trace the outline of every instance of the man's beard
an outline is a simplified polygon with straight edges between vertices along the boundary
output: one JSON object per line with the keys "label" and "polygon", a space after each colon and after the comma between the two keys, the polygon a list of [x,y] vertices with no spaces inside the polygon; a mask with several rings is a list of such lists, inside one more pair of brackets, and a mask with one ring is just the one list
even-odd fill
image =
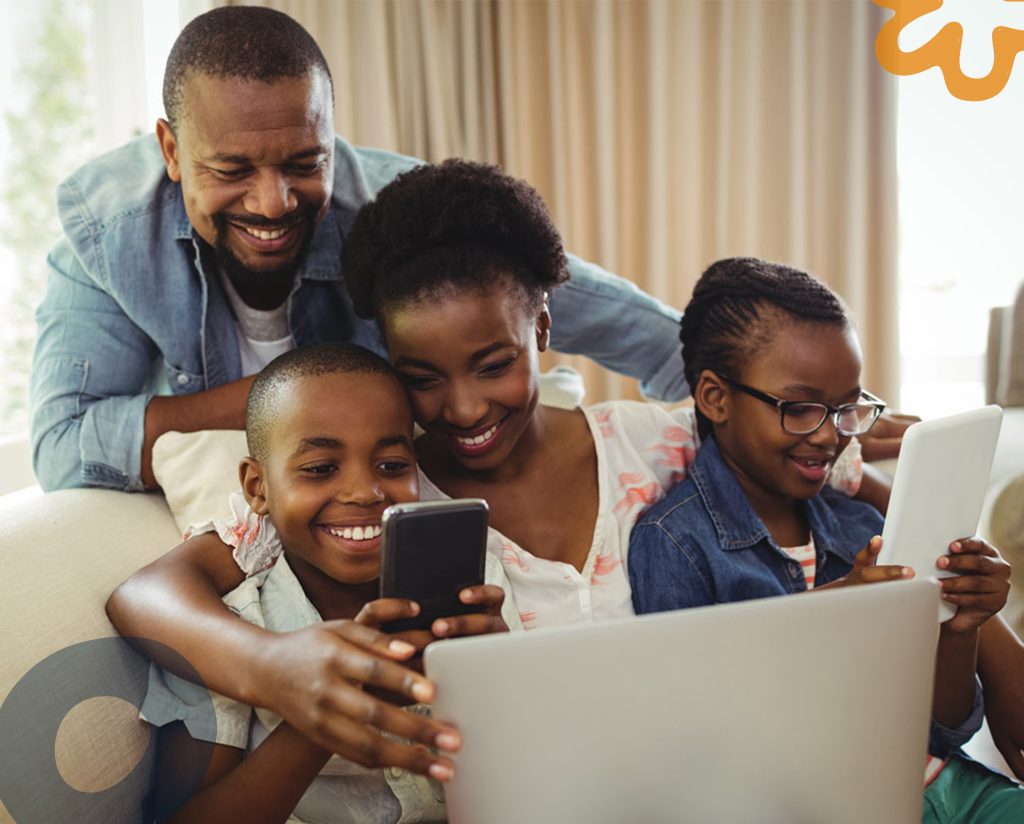
{"label": "man's beard", "polygon": [[262,295],[283,293],[282,300],[290,291],[298,268],[307,255],[317,223],[317,211],[311,205],[291,219],[289,226],[302,225],[305,231],[300,246],[292,259],[276,267],[256,269],[247,266],[233,253],[227,242],[228,224],[253,228],[281,228],[281,222],[253,216],[240,217],[223,212],[216,213],[212,219],[216,232],[214,251],[219,265],[238,293],[245,299],[254,293]]}

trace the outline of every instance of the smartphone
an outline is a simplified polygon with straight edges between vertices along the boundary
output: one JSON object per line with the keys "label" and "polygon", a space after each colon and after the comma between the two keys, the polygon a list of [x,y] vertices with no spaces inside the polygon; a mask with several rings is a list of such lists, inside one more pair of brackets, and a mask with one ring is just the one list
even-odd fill
{"label": "smartphone", "polygon": [[435,619],[480,611],[480,606],[463,604],[457,596],[464,587],[483,584],[488,520],[488,508],[485,500],[466,498],[391,505],[383,512],[382,527],[380,597],[406,598],[419,603],[420,612],[416,617],[391,622],[382,628],[388,632],[428,628]]}

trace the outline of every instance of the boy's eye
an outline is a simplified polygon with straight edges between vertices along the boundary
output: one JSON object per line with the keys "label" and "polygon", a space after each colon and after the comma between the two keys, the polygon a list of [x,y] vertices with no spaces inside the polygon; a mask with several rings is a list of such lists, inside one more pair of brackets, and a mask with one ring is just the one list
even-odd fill
{"label": "boy's eye", "polygon": [[389,459],[381,462],[378,466],[379,470],[384,474],[389,475],[401,475],[408,471],[411,467],[411,462],[400,459]]}
{"label": "boy's eye", "polygon": [[335,465],[331,463],[317,463],[315,464],[307,465],[300,468],[300,471],[305,474],[315,477],[326,476],[335,470]]}

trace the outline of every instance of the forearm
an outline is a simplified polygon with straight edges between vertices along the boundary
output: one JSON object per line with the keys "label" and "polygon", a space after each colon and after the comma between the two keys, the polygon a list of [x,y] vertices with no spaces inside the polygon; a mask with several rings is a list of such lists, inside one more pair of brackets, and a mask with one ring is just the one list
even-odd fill
{"label": "forearm", "polygon": [[998,680],[1005,683],[1021,684],[1024,691],[1024,643],[1009,626],[1000,614],[996,614],[981,626],[978,650],[978,673],[984,685]]}
{"label": "forearm", "polygon": [[168,821],[172,824],[197,824],[244,821],[248,824],[269,824],[286,821],[306,790],[330,757],[329,752],[315,745],[283,721],[252,754],[221,779],[201,789]]}
{"label": "forearm", "polygon": [[147,488],[158,488],[152,467],[152,449],[157,439],[167,431],[192,432],[211,429],[244,429],[247,396],[254,378],[249,376],[212,389],[188,395],[153,397],[146,406],[141,461],[141,477]]}
{"label": "forearm", "polygon": [[221,543],[217,553],[206,543],[194,538],[195,544],[186,543],[138,572],[116,589],[107,602],[107,613],[115,627],[134,646],[164,668],[182,677],[249,705],[261,705],[254,694],[256,654],[271,633],[241,619],[225,606],[220,596],[241,582],[243,576],[231,557],[230,550]]}
{"label": "forearm", "polygon": [[977,662],[978,640],[978,631],[952,632],[944,624],[940,630],[940,638],[937,652],[932,714],[935,719],[944,726],[952,729],[960,726],[968,719],[973,708],[976,685],[975,675]]}

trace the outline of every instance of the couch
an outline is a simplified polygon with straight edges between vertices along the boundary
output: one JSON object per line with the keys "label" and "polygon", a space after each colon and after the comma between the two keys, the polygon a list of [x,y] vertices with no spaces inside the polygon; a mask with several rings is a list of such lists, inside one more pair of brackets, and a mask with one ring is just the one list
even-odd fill
{"label": "couch", "polygon": [[[102,610],[107,596],[120,581],[180,541],[180,527],[224,497],[208,484],[196,484],[201,467],[225,467],[218,484],[232,486],[238,454],[244,450],[241,432],[210,440],[170,432],[158,442],[153,461],[168,496],[92,490],[71,490],[46,494],[0,509],[0,566],[3,570],[5,603],[0,624],[0,823],[39,824],[66,822],[114,824],[142,821],[153,758],[153,738],[136,716],[146,682],[146,663],[118,638]],[[1002,532],[1012,533],[1013,482],[1024,467],[1024,408],[1008,410],[988,513]],[[974,754],[999,766],[998,754],[982,739]],[[187,478],[185,489],[171,478]],[[1017,562],[1024,571],[1024,551]]]}

